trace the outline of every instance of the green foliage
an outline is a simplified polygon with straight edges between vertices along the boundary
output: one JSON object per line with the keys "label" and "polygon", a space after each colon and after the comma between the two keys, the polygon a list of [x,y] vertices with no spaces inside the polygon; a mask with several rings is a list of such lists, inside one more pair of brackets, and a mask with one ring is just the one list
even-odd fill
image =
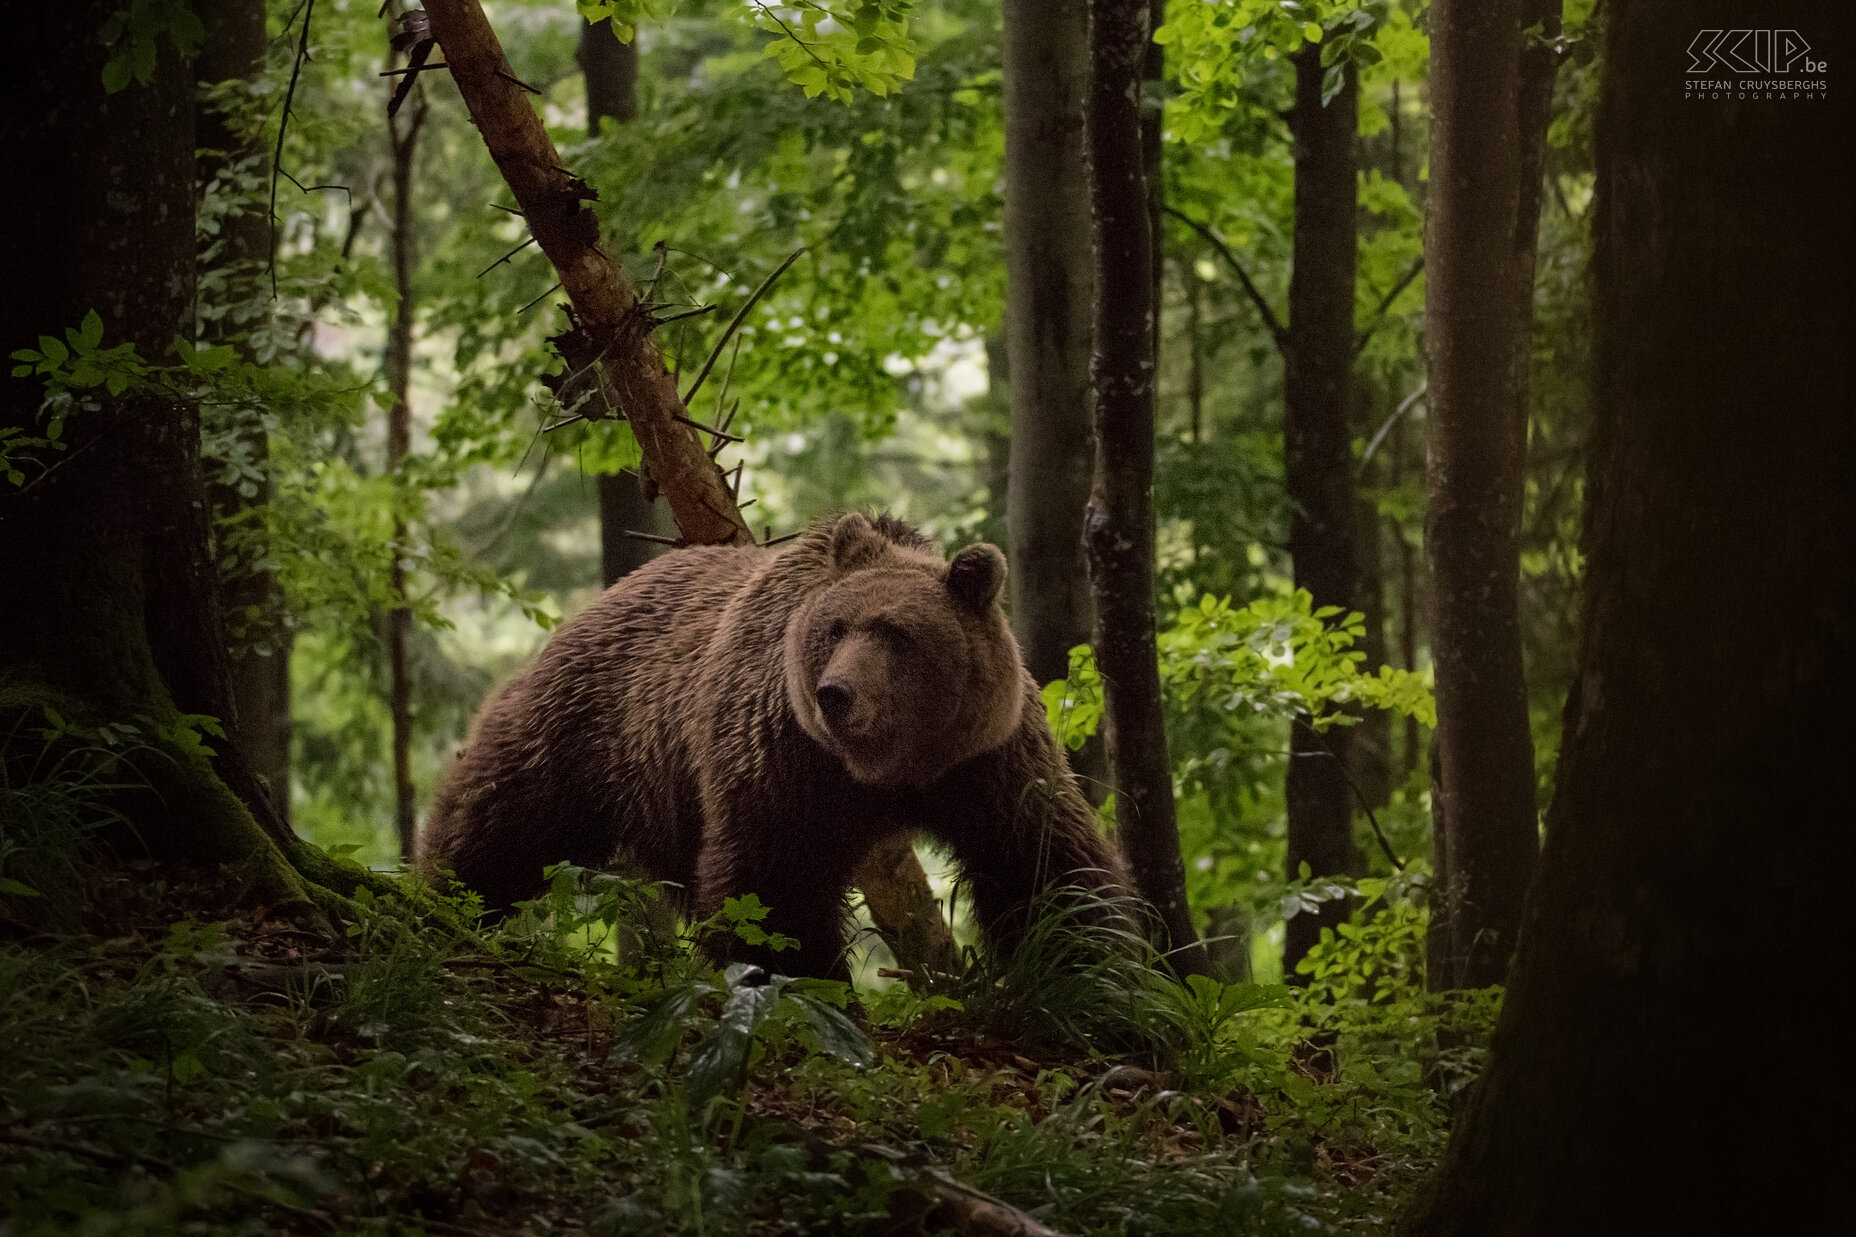
{"label": "green foliage", "polygon": [[1220,129],[1243,105],[1242,97],[1259,61],[1267,63],[1295,54],[1308,44],[1321,44],[1321,60],[1328,70],[1323,83],[1323,104],[1339,92],[1341,83],[1340,66],[1350,60],[1364,69],[1387,59],[1379,43],[1382,30],[1388,30],[1399,69],[1405,70],[1411,34],[1409,19],[1401,26],[1392,24],[1394,10],[1388,0],[1351,1],[1305,0],[1280,3],[1275,0],[1202,0],[1168,9],[1166,22],[1155,34],[1155,41],[1167,49],[1169,74],[1180,86],[1177,103],[1168,110],[1169,134],[1183,143],[1202,140]]}
{"label": "green foliage", "polygon": [[768,45],[765,56],[778,61],[789,80],[801,87],[808,98],[822,95],[848,104],[860,88],[880,97],[893,93],[915,73],[915,46],[908,29],[909,0],[860,0],[835,7],[815,0],[794,0],[789,5],[752,0],[756,26],[781,37]]}
{"label": "green foliage", "polygon": [[[0,1157],[0,1198],[21,1234],[294,1224],[309,1211],[345,1228],[561,1223],[588,1217],[601,1232],[752,1232],[777,1219],[796,1231],[836,1231],[887,1216],[949,1173],[1071,1231],[1302,1233],[1386,1213],[1438,1153],[1446,1102],[1428,1083],[1475,1059],[1490,1003],[1425,1006],[1414,947],[1424,929],[1411,884],[1363,887],[1374,902],[1315,950],[1307,989],[1169,979],[1114,907],[1072,891],[1039,908],[1013,957],[974,956],[957,998],[867,999],[890,1014],[870,1033],[856,1023],[847,986],[705,965],[681,935],[662,931],[654,886],[558,865],[544,894],[499,924],[471,929],[472,903],[359,893],[340,948],[303,954],[300,937],[259,921],[176,915],[158,886],[117,902],[110,938],[74,936],[46,949],[0,946],[0,1034],[21,1048],[0,1089],[19,1136]],[[717,924],[754,925],[765,909],[744,899]],[[1332,1064],[1312,1071],[1302,1063],[1319,1050]]]}
{"label": "green foliage", "polygon": [[152,83],[157,62],[159,41],[165,37],[173,53],[184,61],[191,60],[206,36],[190,0],[130,0],[110,16],[99,32],[99,40],[112,51],[102,70],[102,83],[106,92],[113,94],[123,90],[132,81],[145,87]]}
{"label": "green foliage", "polygon": [[[1305,589],[1284,596],[1265,597],[1237,609],[1226,598],[1202,597],[1197,605],[1182,608],[1173,626],[1159,636],[1161,681],[1171,710],[1177,713],[1235,717],[1237,724],[1256,717],[1304,722],[1319,731],[1360,721],[1347,707],[1356,704],[1416,718],[1426,726],[1435,726],[1435,703],[1421,675],[1383,665],[1376,673],[1362,673],[1365,654],[1353,647],[1364,634],[1364,616],[1331,606],[1315,608]],[[1042,695],[1054,733],[1073,750],[1081,747],[1101,723],[1101,687],[1091,648],[1085,645],[1071,650],[1069,678],[1046,685]]]}

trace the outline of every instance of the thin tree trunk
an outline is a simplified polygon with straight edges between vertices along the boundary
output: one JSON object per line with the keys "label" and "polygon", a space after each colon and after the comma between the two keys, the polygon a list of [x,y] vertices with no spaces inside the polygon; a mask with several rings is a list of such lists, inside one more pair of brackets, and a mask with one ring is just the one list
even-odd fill
{"label": "thin tree trunk", "polygon": [[[251,561],[262,553],[247,556],[221,577],[221,604],[234,630],[230,653],[231,713],[223,721],[267,792],[278,817],[289,820],[290,709],[290,627],[283,620],[281,591],[272,571]],[[249,334],[270,321],[262,281],[268,257],[269,224],[255,201],[246,201],[220,222],[213,258],[226,304],[204,324],[208,341],[233,344],[250,356]],[[199,83],[254,82],[264,70],[267,50],[264,0],[200,0],[196,8],[206,35],[192,72]],[[198,115],[199,183],[204,187],[220,174],[248,176],[268,166],[268,152],[260,141],[239,132],[230,115],[208,107]],[[239,449],[263,474],[255,493],[245,494],[238,484],[214,485],[209,496],[218,523],[238,520],[249,537],[253,518],[270,499],[269,439],[256,409],[239,429]]]}
{"label": "thin tree trunk", "polygon": [[1559,0],[1440,0],[1433,8],[1431,191],[1427,216],[1428,478],[1426,561],[1430,572],[1437,707],[1435,804],[1442,826],[1437,838],[1440,879],[1432,912],[1446,918],[1449,955],[1432,971],[1451,986],[1479,987],[1501,982],[1515,943],[1523,899],[1538,848],[1533,756],[1518,618],[1519,531],[1524,485],[1527,380],[1542,151],[1555,62],[1549,50],[1525,48],[1523,31],[1536,23],[1557,32]]}
{"label": "thin tree trunk", "polygon": [[1195,447],[1204,441],[1204,382],[1203,285],[1196,272],[1192,259],[1188,256],[1180,261],[1179,266],[1186,293],[1188,348],[1188,378],[1189,440]]}
{"label": "thin tree trunk", "polygon": [[[1400,665],[1405,669],[1417,672],[1418,624],[1421,609],[1418,596],[1422,576],[1416,560],[1417,556],[1401,524],[1395,523],[1393,530],[1398,563]],[[1408,715],[1404,718],[1403,735],[1398,767],[1400,784],[1404,783],[1417,768],[1421,744],[1421,733],[1417,719]],[[1406,417],[1402,417],[1394,424],[1387,443],[1392,457],[1391,484],[1395,489],[1402,483],[1406,466]]]}
{"label": "thin tree trunk", "polygon": [[419,133],[426,114],[422,89],[415,89],[411,108],[389,121],[394,199],[391,250],[397,302],[387,341],[386,367],[391,397],[386,436],[387,466],[394,482],[395,510],[392,535],[395,552],[390,571],[390,589],[399,602],[386,613],[396,830],[402,861],[411,862],[416,844],[416,795],[411,773],[411,678],[408,658],[412,621],[401,547],[406,539],[404,470],[411,443],[410,386],[417,310],[414,277],[414,175]]}
{"label": "thin tree trunk", "polygon": [[[1355,609],[1358,582],[1355,539],[1357,490],[1353,468],[1349,414],[1354,352],[1354,293],[1357,239],[1357,82],[1351,63],[1345,67],[1342,89],[1323,106],[1320,45],[1311,45],[1295,55],[1296,99],[1289,116],[1295,156],[1293,267],[1290,289],[1290,345],[1285,367],[1285,481],[1291,506],[1290,546],[1296,587],[1309,591],[1316,605]],[[1286,783],[1288,875],[1293,880],[1304,862],[1315,876],[1360,874],[1364,863],[1352,835],[1353,800],[1346,767],[1351,747],[1347,730],[1336,726],[1322,736],[1299,724],[1292,728]],[[1349,907],[1339,900],[1287,920],[1283,968],[1288,977],[1323,929],[1346,921]]]}
{"label": "thin tree trunk", "polygon": [[1092,639],[1092,606],[1082,532],[1093,463],[1090,369],[1094,311],[1094,230],[1089,208],[1085,111],[1089,61],[1087,5],[1069,0],[1006,0],[1003,13],[1003,79],[1006,153],[1005,214],[1007,257],[1006,351],[1011,409],[1010,483],[1006,494],[1011,618],[1024,661],[1040,685],[1067,676],[1069,650]]}
{"label": "thin tree trunk", "polygon": [[[1355,606],[1364,616],[1365,627],[1360,649],[1365,655],[1364,667],[1370,672],[1388,663],[1387,605],[1381,516],[1375,503],[1360,494],[1356,486],[1357,553],[1358,577]],[[1349,737],[1352,751],[1353,777],[1361,798],[1375,808],[1386,805],[1392,788],[1391,757],[1392,714],[1384,709],[1369,709]],[[1367,407],[1373,407],[1374,385],[1362,382],[1355,388]],[[1381,400],[1384,405],[1395,406],[1395,399]]]}
{"label": "thin tree trunk", "polygon": [[[1846,963],[1850,804],[1856,800],[1849,680],[1856,649],[1851,350],[1852,194],[1839,151],[1853,123],[1848,91],[1753,106],[1685,100],[1669,69],[1698,28],[1731,28],[1746,12],[1722,1],[1645,0],[1611,8],[1596,129],[1594,442],[1586,509],[1586,588],[1577,675],[1566,708],[1557,790],[1489,1063],[1454,1134],[1438,1186],[1407,1224],[1417,1234],[1829,1233],[1846,1224],[1847,1094],[1828,1022],[1784,994],[1819,994]],[[1852,10],[1787,2],[1763,9],[1759,21],[1799,32],[1834,69],[1856,45]],[[1733,1136],[1723,1145],[1723,1097],[1731,1097]]]}
{"label": "thin tree trunk", "polygon": [[[600,474],[596,480],[601,547],[601,584],[607,587],[666,550],[661,543],[625,534],[632,532],[673,538],[677,530],[666,501],[647,487],[640,471]],[[637,118],[639,61],[636,43],[620,42],[607,19],[596,23],[583,22],[576,56],[585,79],[589,136],[597,136],[603,119],[626,125]]]}
{"label": "thin tree trunk", "polygon": [[[319,921],[325,895],[293,872],[289,860],[308,858],[270,806],[235,739],[211,739],[212,759],[173,743],[162,733],[185,713],[229,715],[231,694],[200,460],[197,410],[153,392],[129,392],[72,415],[64,428],[67,450],[28,458],[24,483],[0,487],[0,695],[13,726],[37,723],[46,704],[77,724],[134,723],[152,756],[134,761],[148,793],[125,791],[122,805],[136,832],[121,843],[221,866],[246,894],[284,914]],[[106,343],[132,342],[150,362],[171,362],[173,340],[192,334],[195,249],[194,82],[165,40],[158,48],[151,83],[104,95],[99,82],[107,51],[95,35],[116,9],[112,0],[32,5],[13,15],[0,54],[0,141],[25,192],[14,195],[11,223],[30,242],[0,246],[0,286],[32,293],[0,298],[0,348],[27,348],[98,310]],[[45,429],[40,380],[0,376],[0,423],[39,437]]]}
{"label": "thin tree trunk", "polygon": [[1151,32],[1159,30],[1165,23],[1165,0],[1149,0],[1149,40],[1145,49],[1140,86],[1141,132],[1144,182],[1148,201],[1148,220],[1152,265],[1152,311],[1157,403],[1159,358],[1162,354],[1166,259],[1163,102],[1165,86],[1165,47],[1151,39]]}
{"label": "thin tree trunk", "polygon": [[1155,353],[1152,244],[1139,103],[1140,78],[1150,38],[1147,0],[1095,0],[1091,7],[1089,124],[1090,192],[1099,240],[1094,360],[1096,455],[1086,526],[1097,618],[1096,655],[1105,690],[1104,722],[1121,847],[1139,892],[1153,905],[1176,968],[1198,972],[1206,967],[1186,898],[1158,671],[1154,605],[1153,508]]}

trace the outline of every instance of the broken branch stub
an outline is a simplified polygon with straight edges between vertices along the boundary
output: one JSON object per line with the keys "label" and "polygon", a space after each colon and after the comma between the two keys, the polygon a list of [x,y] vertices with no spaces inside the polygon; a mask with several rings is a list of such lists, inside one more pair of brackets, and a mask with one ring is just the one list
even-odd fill
{"label": "broken branch stub", "polygon": [[586,204],[596,194],[585,182],[566,171],[522,84],[516,79],[478,0],[425,0],[431,32],[490,154],[510,187],[537,243],[556,269],[570,301],[571,329],[554,341],[568,367],[561,394],[578,402],[578,414],[591,419],[622,414],[629,419],[643,454],[645,467],[669,502],[683,540],[691,544],[751,544],[754,540],[706,447],[680,418],[688,414],[652,336],[653,318],[636,297],[615,260],[601,247],[596,216]]}

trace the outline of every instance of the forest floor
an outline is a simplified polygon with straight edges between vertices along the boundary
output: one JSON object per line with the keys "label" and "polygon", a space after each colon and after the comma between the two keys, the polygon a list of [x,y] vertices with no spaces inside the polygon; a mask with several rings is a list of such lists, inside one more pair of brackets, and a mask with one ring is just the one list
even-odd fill
{"label": "forest floor", "polygon": [[0,954],[0,1233],[654,1234],[1024,1232],[1180,1234],[1372,1231],[1386,1226],[1441,1150],[1445,1127],[1438,1060],[1417,1061],[1399,1011],[1372,1013],[1378,1032],[1310,1019],[1303,994],[1244,985],[1131,981],[1146,996],[1124,1001],[1124,970],[1051,983],[1063,960],[969,975],[959,996],[847,990],[843,985],[766,983],[704,967],[684,945],[655,946],[614,912],[635,887],[563,877],[549,900],[497,929],[477,929],[429,898],[360,897],[360,918],[335,942],[251,910],[232,915],[204,875],[130,864],[97,879],[82,927],[25,938],[10,913]]}

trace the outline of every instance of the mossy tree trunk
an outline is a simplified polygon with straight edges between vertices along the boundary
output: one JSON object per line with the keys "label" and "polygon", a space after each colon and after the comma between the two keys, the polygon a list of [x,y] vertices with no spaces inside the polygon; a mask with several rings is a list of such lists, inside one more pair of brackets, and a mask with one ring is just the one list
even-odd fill
{"label": "mossy tree trunk", "polygon": [[[275,814],[236,742],[215,739],[210,760],[169,739],[184,713],[230,717],[233,707],[200,457],[198,411],[185,401],[133,390],[116,399],[94,389],[95,407],[72,412],[65,424],[66,451],[32,451],[14,460],[25,481],[0,488],[0,707],[12,722],[35,720],[49,704],[75,724],[132,723],[140,728],[148,755],[137,763],[149,789],[128,803],[139,840],[154,852],[228,867],[249,897],[311,920],[338,904],[322,887],[302,879],[291,861],[315,862]],[[117,8],[113,0],[40,1],[13,15],[0,65],[0,137],[16,176],[11,202],[14,241],[0,250],[0,284],[13,291],[0,305],[0,348],[31,347],[98,311],[106,343],[131,342],[149,362],[172,362],[175,337],[191,337],[194,287],[195,119],[192,74],[164,41],[151,82],[106,95],[100,83],[106,52],[95,34]],[[0,424],[44,437],[43,380],[9,376],[0,380]]]}
{"label": "mossy tree trunk", "polygon": [[[1587,585],[1578,670],[1567,705],[1557,789],[1488,1066],[1456,1131],[1437,1190],[1407,1227],[1420,1235],[1833,1232],[1844,1222],[1849,1117],[1831,1012],[1846,960],[1849,820],[1856,784],[1849,683],[1856,647],[1851,588],[1856,559],[1856,419],[1851,416],[1852,199],[1842,154],[1852,121],[1847,88],[1816,99],[1684,100],[1683,55],[1698,28],[1732,28],[1746,12],[1723,1],[1643,0],[1611,7],[1596,135],[1595,261],[1596,427],[1587,500]],[[1761,11],[1760,22],[1799,31],[1834,74],[1856,49],[1851,9],[1785,3]]]}
{"label": "mossy tree trunk", "polygon": [[[270,225],[250,185],[268,169],[270,152],[242,112],[248,90],[264,71],[267,47],[264,0],[195,0],[205,35],[192,76],[202,89],[223,84],[237,87],[219,106],[202,107],[197,120],[198,182],[225,196],[219,227],[198,251],[201,270],[211,267],[216,275],[212,302],[203,288],[198,314],[205,340],[232,344],[250,359],[252,334],[270,328],[267,269]],[[221,601],[229,629],[231,689],[234,705],[229,731],[263,784],[279,817],[289,819],[290,676],[291,630],[284,620],[281,590],[274,572],[268,567],[258,520],[270,497],[269,440],[260,408],[241,409],[236,430],[237,469],[221,469],[208,488],[216,522],[239,525],[245,552],[221,555]]]}

